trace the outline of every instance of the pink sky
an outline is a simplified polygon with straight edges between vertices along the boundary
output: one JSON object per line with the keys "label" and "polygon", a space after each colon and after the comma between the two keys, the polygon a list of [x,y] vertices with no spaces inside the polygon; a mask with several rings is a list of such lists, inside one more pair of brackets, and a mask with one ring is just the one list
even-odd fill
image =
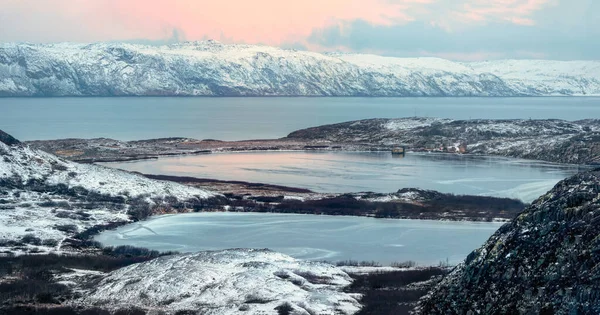
{"label": "pink sky", "polygon": [[413,21],[423,21],[441,26],[450,31],[464,27],[474,27],[478,24],[494,21],[526,25],[533,25],[537,22],[530,16],[555,0],[299,0],[222,0],[216,1],[200,0],[1,0],[0,5],[0,28],[4,28],[6,32],[0,31],[0,41],[35,41],[39,42],[64,41],[99,41],[141,39],[162,39],[171,35],[174,29],[182,32],[187,40],[211,38],[228,42],[260,43],[277,45],[288,42],[300,42],[315,30],[353,20],[363,20],[375,25],[400,25]]}

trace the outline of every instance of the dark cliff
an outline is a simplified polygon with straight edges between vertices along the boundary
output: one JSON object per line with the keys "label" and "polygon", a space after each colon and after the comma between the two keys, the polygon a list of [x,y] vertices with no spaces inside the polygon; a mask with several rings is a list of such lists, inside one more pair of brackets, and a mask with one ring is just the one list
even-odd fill
{"label": "dark cliff", "polygon": [[480,248],[471,253],[462,265],[458,266],[432,291],[420,302],[417,313],[426,314],[600,314],[600,169],[578,174],[559,183],[550,191],[542,196],[510,223],[503,226]]}

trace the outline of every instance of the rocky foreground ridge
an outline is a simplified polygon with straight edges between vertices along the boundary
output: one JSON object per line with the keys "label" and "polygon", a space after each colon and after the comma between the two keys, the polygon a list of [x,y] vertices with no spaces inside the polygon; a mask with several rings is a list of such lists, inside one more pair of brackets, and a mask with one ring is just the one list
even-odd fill
{"label": "rocky foreground ridge", "polygon": [[600,306],[600,169],[592,171],[579,174],[560,182],[550,191],[538,199],[510,223],[504,225],[481,247],[473,252],[420,302],[418,314],[599,314]]}
{"label": "rocky foreground ridge", "polygon": [[600,61],[586,61],[510,60],[464,63],[435,58],[397,58],[357,54],[322,54],[304,51],[288,50],[265,46],[239,45],[226,45],[213,41],[179,43],[165,46],[151,46],[117,43],[76,44],[72,43],[52,44],[0,44],[0,96],[147,96],[151,95],[174,96],[543,96],[566,95],[600,95]]}

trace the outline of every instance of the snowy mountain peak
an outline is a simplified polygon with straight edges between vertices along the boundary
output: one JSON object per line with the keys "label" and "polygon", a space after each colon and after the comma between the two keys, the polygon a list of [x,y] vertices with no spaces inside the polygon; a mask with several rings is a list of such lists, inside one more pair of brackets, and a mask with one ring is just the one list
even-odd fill
{"label": "snowy mountain peak", "polygon": [[161,46],[153,46],[124,43],[105,43],[83,44],[69,43],[47,44],[0,44],[0,96],[84,96],[147,95],[264,96],[537,96],[560,95],[600,95],[600,61],[586,61],[507,60],[469,63],[457,62],[436,58],[400,58],[363,54],[322,54],[314,52],[291,50],[259,45],[226,44],[210,41],[187,42]]}

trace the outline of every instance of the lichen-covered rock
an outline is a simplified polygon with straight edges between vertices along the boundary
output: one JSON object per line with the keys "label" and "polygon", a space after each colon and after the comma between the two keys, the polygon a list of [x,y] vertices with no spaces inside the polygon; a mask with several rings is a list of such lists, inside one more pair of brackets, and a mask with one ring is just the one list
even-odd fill
{"label": "lichen-covered rock", "polygon": [[600,168],[592,171],[581,173],[558,183],[552,190],[538,199],[510,223],[503,226],[480,248],[471,253],[462,264],[456,267],[442,282],[420,301],[416,313],[424,314],[600,314]]}

